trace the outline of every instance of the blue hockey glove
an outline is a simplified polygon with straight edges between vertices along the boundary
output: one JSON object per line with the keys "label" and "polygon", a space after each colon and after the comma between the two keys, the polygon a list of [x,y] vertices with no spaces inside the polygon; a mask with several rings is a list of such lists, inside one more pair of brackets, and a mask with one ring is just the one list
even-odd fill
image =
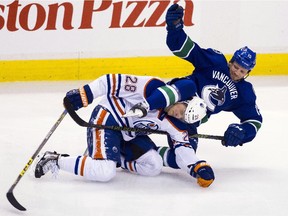
{"label": "blue hockey glove", "polygon": [[175,30],[177,31],[183,28],[183,20],[182,20],[184,12],[183,14],[183,10],[184,11],[182,7],[177,4],[173,4],[172,7],[171,5],[167,11],[165,19],[167,24],[166,30]]}
{"label": "blue hockey glove", "polygon": [[144,102],[141,102],[133,106],[130,110],[125,113],[122,117],[137,117],[141,118],[146,116],[150,108],[149,109],[149,105],[146,101],[142,101]]}
{"label": "blue hockey glove", "polygon": [[190,175],[197,179],[197,183],[202,187],[209,187],[213,182],[215,178],[214,173],[212,169],[209,164],[205,163],[207,162],[203,160],[201,160],[192,165],[191,166]]}
{"label": "blue hockey glove", "polygon": [[66,96],[72,105],[75,111],[83,107],[87,107],[89,105],[87,104],[91,104],[93,100],[93,95],[91,90],[89,86],[87,85],[86,85],[78,89],[76,89],[70,90],[70,91],[66,93]]}
{"label": "blue hockey glove", "polygon": [[227,146],[225,147],[231,146],[235,147],[239,145],[240,145],[241,147],[244,142],[245,135],[245,131],[240,124],[230,124],[227,130],[225,131],[224,136],[224,140],[222,141],[222,145]]}

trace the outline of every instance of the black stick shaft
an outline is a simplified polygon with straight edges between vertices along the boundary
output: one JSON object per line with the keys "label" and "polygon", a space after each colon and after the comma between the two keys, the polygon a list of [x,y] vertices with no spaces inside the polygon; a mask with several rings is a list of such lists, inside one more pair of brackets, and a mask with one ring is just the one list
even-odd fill
{"label": "black stick shaft", "polygon": [[65,109],[59,118],[50,130],[42,142],[34,153],[29,160],[23,169],[20,173],[15,181],[9,189],[7,193],[6,192],[6,196],[8,200],[15,208],[19,210],[24,211],[26,210],[16,199],[13,194],[13,191],[16,186],[19,182],[30,166],[41,150],[47,142],[53,133],[59,125],[65,116],[66,116],[67,112]]}
{"label": "black stick shaft", "polygon": [[[144,132],[158,134],[163,134],[165,135],[169,134],[165,131],[157,130],[142,128],[132,128],[128,127],[112,126],[100,125],[89,123],[80,118],[79,116],[74,109],[68,98],[65,97],[64,100],[64,105],[67,111],[73,120],[79,125],[83,127],[88,127],[100,129],[108,129],[120,131],[139,132]],[[189,135],[190,138],[202,138],[207,139],[222,140],[224,139],[223,136],[210,135],[202,134],[196,134],[192,135]]]}

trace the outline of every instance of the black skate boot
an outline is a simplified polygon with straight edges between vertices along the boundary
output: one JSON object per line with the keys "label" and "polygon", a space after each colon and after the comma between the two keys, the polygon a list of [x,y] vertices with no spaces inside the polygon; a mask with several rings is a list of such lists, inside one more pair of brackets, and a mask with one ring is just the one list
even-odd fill
{"label": "black skate boot", "polygon": [[38,178],[39,178],[44,175],[51,170],[52,173],[56,173],[59,169],[58,163],[58,159],[62,156],[70,156],[68,155],[61,155],[54,151],[55,152],[46,151],[44,154],[37,163],[35,169],[35,177]]}

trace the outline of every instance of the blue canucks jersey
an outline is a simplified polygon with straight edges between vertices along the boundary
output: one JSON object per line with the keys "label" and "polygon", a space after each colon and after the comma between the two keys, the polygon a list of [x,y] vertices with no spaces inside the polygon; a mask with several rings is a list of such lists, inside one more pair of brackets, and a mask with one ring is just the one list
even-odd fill
{"label": "blue canucks jersey", "polygon": [[256,104],[256,96],[252,84],[244,80],[237,82],[233,82],[231,78],[227,61],[224,55],[220,52],[211,48],[207,49],[203,49],[196,43],[182,30],[178,31],[168,31],[167,40],[167,44],[173,54],[188,61],[193,64],[194,68],[195,68],[192,74],[183,79],[188,79],[193,81],[196,88],[195,94],[204,99],[207,105],[207,113],[208,117],[221,111],[226,111],[233,112],[239,119],[247,133],[245,142],[248,142],[252,140],[261,126],[262,121],[262,117]]}

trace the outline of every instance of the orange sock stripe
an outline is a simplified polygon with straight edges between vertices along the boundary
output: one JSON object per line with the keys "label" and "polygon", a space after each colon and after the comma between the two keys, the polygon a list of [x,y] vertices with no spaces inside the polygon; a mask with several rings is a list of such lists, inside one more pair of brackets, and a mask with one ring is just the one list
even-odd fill
{"label": "orange sock stripe", "polygon": [[129,161],[129,170],[133,172],[134,172],[133,166],[131,161],[130,163]]}
{"label": "orange sock stripe", "polygon": [[84,170],[85,164],[87,157],[88,156],[84,156],[82,159],[80,171],[80,175],[83,176],[84,174]]}
{"label": "orange sock stripe", "polygon": [[[94,158],[98,159],[102,159],[104,158],[103,155],[101,147],[101,131],[102,133],[103,129],[96,129],[95,131],[96,133],[96,137],[95,135],[96,141],[96,148]],[[104,119],[107,113],[107,111],[103,109],[104,110],[101,110],[100,116],[97,121],[96,124],[102,125],[104,121]]]}

